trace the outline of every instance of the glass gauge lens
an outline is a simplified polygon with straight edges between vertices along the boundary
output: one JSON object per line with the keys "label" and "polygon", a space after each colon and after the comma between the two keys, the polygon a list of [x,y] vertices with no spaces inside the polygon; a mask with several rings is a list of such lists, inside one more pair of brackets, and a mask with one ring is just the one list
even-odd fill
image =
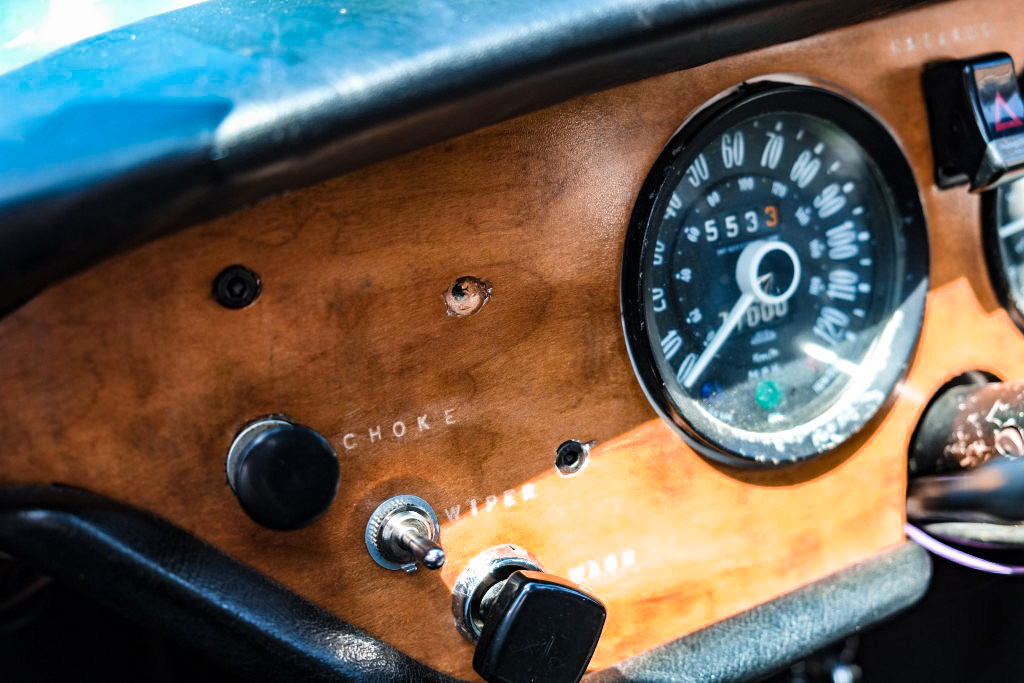
{"label": "glass gauge lens", "polygon": [[985,194],[983,201],[983,229],[990,274],[998,296],[1018,327],[1024,330],[1024,178],[1000,187]]}
{"label": "glass gauge lens", "polygon": [[903,371],[920,330],[926,286],[927,252],[923,216],[912,174],[896,143],[879,123],[854,104],[826,91],[807,87],[768,85],[735,97],[702,114],[676,134],[653,169],[635,209],[624,255],[622,301],[626,336],[637,373],[654,405],[702,452],[726,460],[769,465],[799,460],[835,447],[859,430],[881,407]]}

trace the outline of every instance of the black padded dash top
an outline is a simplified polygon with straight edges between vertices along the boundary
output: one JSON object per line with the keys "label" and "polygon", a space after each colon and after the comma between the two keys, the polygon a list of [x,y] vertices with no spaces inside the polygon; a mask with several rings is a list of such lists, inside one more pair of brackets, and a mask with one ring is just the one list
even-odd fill
{"label": "black padded dash top", "polygon": [[0,109],[0,315],[6,314],[50,284],[121,250],[275,194],[584,94],[877,17],[932,0],[408,0],[296,2],[292,0],[211,0],[91,37],[0,76],[0,101],[14,104]]}

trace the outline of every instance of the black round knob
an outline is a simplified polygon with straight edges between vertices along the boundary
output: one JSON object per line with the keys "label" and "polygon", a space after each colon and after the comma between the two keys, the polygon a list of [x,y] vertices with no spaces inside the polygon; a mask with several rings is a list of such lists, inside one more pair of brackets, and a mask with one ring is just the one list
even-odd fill
{"label": "black round knob", "polygon": [[268,418],[252,424],[239,434],[229,451],[227,466],[228,480],[243,509],[257,523],[274,530],[294,530],[308,525],[325,513],[334,499],[339,485],[340,469],[336,454],[327,440],[310,428],[281,418]]}

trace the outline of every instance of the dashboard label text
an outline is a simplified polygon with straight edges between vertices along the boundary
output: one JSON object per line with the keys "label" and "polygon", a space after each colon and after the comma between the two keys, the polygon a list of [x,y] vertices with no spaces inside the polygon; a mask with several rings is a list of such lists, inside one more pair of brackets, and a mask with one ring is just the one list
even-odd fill
{"label": "dashboard label text", "polygon": [[499,507],[512,507],[522,502],[526,502],[537,498],[535,485],[531,483],[523,484],[519,489],[507,489],[500,494],[492,494],[468,500],[465,508],[461,504],[444,509],[447,521],[457,521],[462,515],[475,516],[485,512],[492,512]]}
{"label": "dashboard label text", "polygon": [[636,564],[636,554],[634,549],[629,549],[616,553],[611,553],[602,558],[589,560],[585,563],[574,567],[569,570],[569,579],[578,584],[589,582],[606,575],[615,575]]}
{"label": "dashboard label text", "polygon": [[447,408],[442,413],[417,415],[406,419],[395,420],[389,424],[378,424],[371,426],[360,432],[351,432],[345,433],[341,440],[344,448],[349,451],[354,450],[365,444],[372,444],[387,440],[398,440],[446,426],[456,424],[455,408]]}

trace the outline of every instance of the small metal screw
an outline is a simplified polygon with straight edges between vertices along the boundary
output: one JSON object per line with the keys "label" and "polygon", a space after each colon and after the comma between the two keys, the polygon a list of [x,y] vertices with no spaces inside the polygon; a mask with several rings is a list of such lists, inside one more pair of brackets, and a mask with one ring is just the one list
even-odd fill
{"label": "small metal screw", "polygon": [[221,271],[213,281],[213,295],[216,301],[222,306],[229,309],[240,309],[251,305],[259,296],[262,290],[262,282],[258,274],[242,265],[232,265]]}

